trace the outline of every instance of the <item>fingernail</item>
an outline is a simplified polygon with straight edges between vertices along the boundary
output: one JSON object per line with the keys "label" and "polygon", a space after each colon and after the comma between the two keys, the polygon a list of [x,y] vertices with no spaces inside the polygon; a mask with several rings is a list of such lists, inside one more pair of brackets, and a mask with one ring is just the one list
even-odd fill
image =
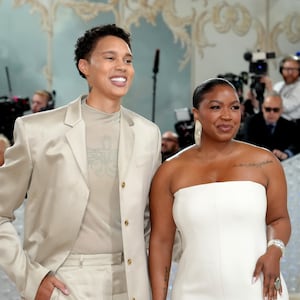
{"label": "fingernail", "polygon": [[257,281],[257,277],[253,276],[255,277],[252,277],[252,284],[253,284]]}

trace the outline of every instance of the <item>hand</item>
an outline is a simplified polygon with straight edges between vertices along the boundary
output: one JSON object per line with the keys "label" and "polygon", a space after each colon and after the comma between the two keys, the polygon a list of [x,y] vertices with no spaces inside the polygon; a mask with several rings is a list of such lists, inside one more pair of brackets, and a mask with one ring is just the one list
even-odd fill
{"label": "hand", "polygon": [[69,295],[69,292],[67,288],[64,283],[57,279],[53,274],[49,273],[49,274],[45,276],[40,285],[37,291],[37,293],[35,299],[36,300],[48,300],[50,299],[54,289],[56,288],[60,290],[64,295]]}
{"label": "hand", "polygon": [[251,89],[247,91],[246,95],[246,99],[251,99],[249,100],[255,99],[255,96],[252,90]]}
{"label": "hand", "polygon": [[270,78],[266,76],[262,76],[260,81],[261,83],[265,83],[266,90],[267,89],[270,93],[273,89],[273,85],[272,82]]}
{"label": "hand", "polygon": [[251,103],[254,108],[259,108],[259,101],[257,99],[255,94],[254,94],[252,90],[250,90],[247,92],[246,99],[250,99]]}
{"label": "hand", "polygon": [[275,247],[269,247],[266,253],[259,258],[256,264],[253,276],[255,282],[258,279],[261,273],[263,274],[263,294],[266,300],[277,300],[277,294],[282,294],[282,285],[277,291],[274,285],[276,278],[280,277],[280,264],[281,250]]}
{"label": "hand", "polygon": [[281,161],[286,159],[288,158],[288,154],[277,149],[275,149],[272,151],[275,156],[280,160],[281,160]]}

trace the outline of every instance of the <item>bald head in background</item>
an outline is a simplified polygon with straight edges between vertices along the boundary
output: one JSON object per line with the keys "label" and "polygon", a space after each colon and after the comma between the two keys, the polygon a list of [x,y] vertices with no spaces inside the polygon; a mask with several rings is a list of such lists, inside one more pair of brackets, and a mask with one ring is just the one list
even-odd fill
{"label": "bald head in background", "polygon": [[162,134],[161,152],[162,154],[162,161],[166,160],[169,157],[173,155],[179,151],[180,150],[179,143],[178,135],[174,132],[170,131],[167,131]]}
{"label": "bald head in background", "polygon": [[263,116],[267,124],[275,124],[279,119],[280,118],[283,111],[283,105],[281,95],[276,92],[272,92],[268,93],[263,102],[262,109]]}

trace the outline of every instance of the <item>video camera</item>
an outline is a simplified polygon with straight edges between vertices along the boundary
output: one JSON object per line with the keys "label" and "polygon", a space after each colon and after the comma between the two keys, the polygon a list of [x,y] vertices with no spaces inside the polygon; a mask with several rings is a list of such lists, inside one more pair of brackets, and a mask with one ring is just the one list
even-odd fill
{"label": "video camera", "polygon": [[241,103],[243,102],[243,86],[248,83],[248,73],[246,72],[241,72],[240,75],[232,74],[234,73],[229,73],[221,74],[217,75],[218,78],[222,78],[228,80],[235,88],[236,89]]}
{"label": "video camera", "polygon": [[30,105],[29,98],[12,97],[4,96],[0,96],[0,132],[4,134],[11,142],[13,138],[13,131],[14,123],[17,117],[21,116],[25,113],[23,112],[30,110]]}
{"label": "video camera", "polygon": [[262,52],[258,51],[252,53],[247,51],[244,55],[244,59],[249,62],[249,73],[253,74],[251,77],[250,89],[255,91],[257,100],[261,103],[263,102],[264,96],[265,84],[261,82],[261,77],[267,74],[268,70],[268,66],[267,61],[269,59],[275,58],[276,57],[275,52]]}
{"label": "video camera", "polygon": [[250,73],[254,73],[256,75],[266,75],[268,70],[268,65],[266,59],[271,59],[276,57],[275,52],[263,52],[258,51],[256,52],[250,53],[252,52],[247,52],[243,55],[245,60],[250,62],[249,67],[249,71]]}

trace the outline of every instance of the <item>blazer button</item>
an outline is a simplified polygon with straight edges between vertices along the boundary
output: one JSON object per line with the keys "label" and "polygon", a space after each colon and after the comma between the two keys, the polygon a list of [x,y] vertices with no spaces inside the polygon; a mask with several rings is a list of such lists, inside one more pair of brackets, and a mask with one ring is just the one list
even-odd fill
{"label": "blazer button", "polygon": [[125,182],[122,182],[121,187],[124,188],[125,186]]}
{"label": "blazer button", "polygon": [[125,226],[128,226],[129,225],[129,221],[127,220],[124,221]]}
{"label": "blazer button", "polygon": [[127,260],[128,265],[131,265],[132,264],[132,260],[130,259]]}

